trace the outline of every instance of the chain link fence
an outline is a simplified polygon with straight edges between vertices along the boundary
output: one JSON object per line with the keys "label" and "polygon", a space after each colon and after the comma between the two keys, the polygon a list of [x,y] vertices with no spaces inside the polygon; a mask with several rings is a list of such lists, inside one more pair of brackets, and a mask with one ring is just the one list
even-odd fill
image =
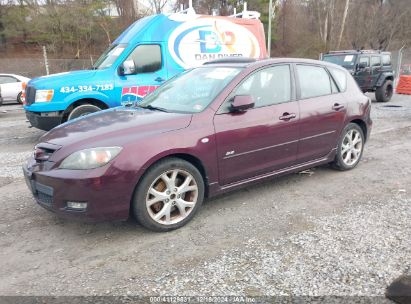
{"label": "chain link fence", "polygon": [[[31,78],[46,75],[46,67],[45,62],[43,58],[0,58],[0,73],[7,73],[16,74]],[[90,68],[92,64],[90,59],[48,59],[48,63],[49,69],[50,74]]]}

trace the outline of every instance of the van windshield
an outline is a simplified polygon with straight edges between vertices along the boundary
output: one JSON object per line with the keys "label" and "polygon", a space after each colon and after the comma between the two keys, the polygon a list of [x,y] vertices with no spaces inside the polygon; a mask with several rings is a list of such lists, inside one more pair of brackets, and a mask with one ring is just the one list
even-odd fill
{"label": "van windshield", "polygon": [[215,98],[222,90],[241,70],[241,68],[223,67],[201,67],[195,69],[189,70],[170,80],[153,92],[145,97],[138,106],[145,108],[155,108],[167,112],[190,113],[197,113],[203,111]]}
{"label": "van windshield", "polygon": [[122,53],[127,46],[127,44],[119,44],[115,45],[113,44],[107,49],[95,63],[93,66],[93,69],[104,69],[110,67]]}
{"label": "van windshield", "polygon": [[353,69],[357,58],[357,55],[349,54],[340,54],[338,55],[324,55],[323,57],[323,61],[325,61],[339,65],[344,67],[348,69]]}

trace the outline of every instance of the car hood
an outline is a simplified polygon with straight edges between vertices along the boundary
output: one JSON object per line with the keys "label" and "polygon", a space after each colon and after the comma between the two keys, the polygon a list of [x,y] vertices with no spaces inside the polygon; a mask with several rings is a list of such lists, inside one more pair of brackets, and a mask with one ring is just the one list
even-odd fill
{"label": "car hood", "polygon": [[75,147],[75,150],[101,146],[123,146],[140,138],[145,138],[150,137],[154,134],[162,133],[180,129],[187,127],[190,123],[192,116],[191,114],[169,113],[139,108],[133,108],[119,107],[88,115],[68,122],[53,129],[43,136],[40,141],[63,147],[71,146]]}
{"label": "car hood", "polygon": [[89,81],[96,73],[96,70],[78,70],[80,71],[65,72],[63,73],[53,74],[36,78],[29,81],[28,86],[34,86],[38,89],[50,89],[56,86],[60,86],[64,83],[75,83],[80,82],[85,80]]}

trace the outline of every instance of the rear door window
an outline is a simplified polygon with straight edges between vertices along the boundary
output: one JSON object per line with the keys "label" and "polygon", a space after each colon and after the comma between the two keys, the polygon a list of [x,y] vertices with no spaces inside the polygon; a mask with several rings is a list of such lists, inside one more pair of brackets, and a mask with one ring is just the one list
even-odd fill
{"label": "rear door window", "polygon": [[297,78],[299,82],[300,90],[300,98],[303,99],[321,96],[332,94],[331,80],[328,73],[324,68],[319,66],[303,65],[297,64]]}
{"label": "rear door window", "polygon": [[382,61],[384,66],[391,66],[391,56],[388,54],[386,54],[382,56]]}
{"label": "rear door window", "polygon": [[379,56],[372,56],[371,59],[371,66],[373,67],[377,67],[381,66],[381,57]]}

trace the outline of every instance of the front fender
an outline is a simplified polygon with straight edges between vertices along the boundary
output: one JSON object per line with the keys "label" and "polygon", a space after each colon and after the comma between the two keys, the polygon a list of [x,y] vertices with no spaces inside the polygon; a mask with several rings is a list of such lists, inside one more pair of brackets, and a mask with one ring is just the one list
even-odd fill
{"label": "front fender", "polygon": [[381,74],[377,81],[376,86],[378,87],[382,86],[387,78],[392,78],[392,79],[394,78],[394,74],[391,72],[385,72]]}

